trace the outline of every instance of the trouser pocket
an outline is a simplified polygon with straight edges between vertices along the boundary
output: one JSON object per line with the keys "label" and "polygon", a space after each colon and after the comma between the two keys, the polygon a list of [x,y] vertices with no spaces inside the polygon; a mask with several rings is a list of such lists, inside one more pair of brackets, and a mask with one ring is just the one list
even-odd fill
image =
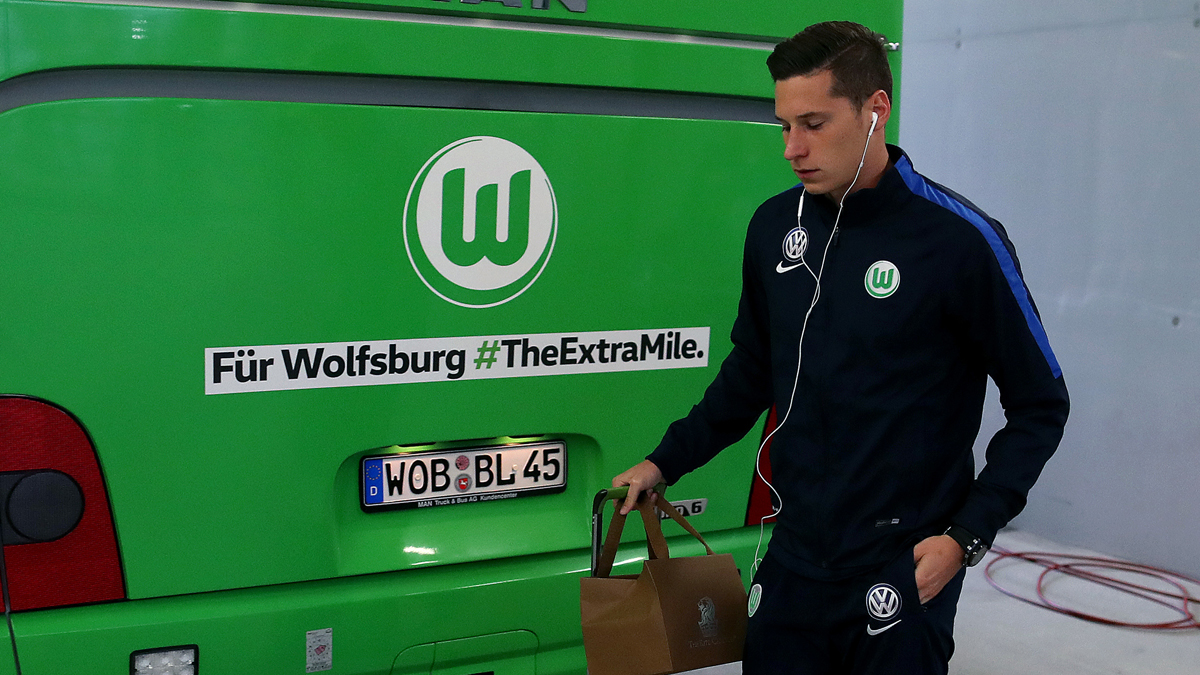
{"label": "trouser pocket", "polygon": [[889,622],[908,614],[918,614],[923,612],[915,577],[915,566],[912,548],[906,548],[875,575],[864,600],[868,619],[874,622]]}

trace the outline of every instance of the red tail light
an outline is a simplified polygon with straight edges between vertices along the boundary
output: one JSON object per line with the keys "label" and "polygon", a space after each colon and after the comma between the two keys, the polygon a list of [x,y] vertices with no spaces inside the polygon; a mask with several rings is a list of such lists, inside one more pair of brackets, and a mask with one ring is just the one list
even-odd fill
{"label": "red tail light", "polygon": [[[771,490],[759,475],[758,471],[754,471],[746,518],[746,525],[758,525],[763,518],[771,515],[775,510],[772,503]],[[771,480],[771,472],[770,455],[771,441],[767,440],[758,458],[758,467],[765,478]],[[777,426],[777,410],[772,406],[760,440],[760,446]],[[775,522],[775,517],[770,517],[765,521],[769,523]]]}
{"label": "red tail light", "polygon": [[79,422],[64,410],[37,399],[4,395],[0,399],[0,535],[3,539],[3,554],[11,604],[14,611],[124,599],[125,587],[108,497],[94,446]]}

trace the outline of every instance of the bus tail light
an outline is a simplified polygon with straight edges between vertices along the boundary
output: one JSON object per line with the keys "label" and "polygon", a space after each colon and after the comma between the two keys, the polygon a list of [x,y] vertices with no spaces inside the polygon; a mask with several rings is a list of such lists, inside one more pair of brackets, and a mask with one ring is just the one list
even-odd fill
{"label": "bus tail light", "polygon": [[126,595],[119,552],[108,497],[95,449],[82,424],[67,412],[47,402],[23,396],[0,396],[0,536],[3,542],[3,559],[12,610],[16,611],[124,599]]}

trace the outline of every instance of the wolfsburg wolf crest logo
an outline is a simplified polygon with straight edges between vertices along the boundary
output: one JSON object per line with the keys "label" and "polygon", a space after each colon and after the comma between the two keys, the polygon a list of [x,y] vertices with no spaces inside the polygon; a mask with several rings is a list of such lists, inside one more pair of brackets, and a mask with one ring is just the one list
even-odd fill
{"label": "wolfsburg wolf crest logo", "polygon": [[408,191],[403,220],[404,240],[409,259],[421,280],[436,294],[449,302],[465,307],[480,308],[498,306],[520,295],[536,281],[550,259],[557,233],[557,208],[554,193],[545,171],[531,154],[514,143],[501,138],[480,136],[461,139],[441,149],[425,163]]}
{"label": "wolfsburg wolf crest logo", "polygon": [[872,297],[880,299],[888,297],[895,293],[900,284],[900,274],[895,264],[885,260],[881,260],[873,264],[867,271],[864,282],[867,291]]}

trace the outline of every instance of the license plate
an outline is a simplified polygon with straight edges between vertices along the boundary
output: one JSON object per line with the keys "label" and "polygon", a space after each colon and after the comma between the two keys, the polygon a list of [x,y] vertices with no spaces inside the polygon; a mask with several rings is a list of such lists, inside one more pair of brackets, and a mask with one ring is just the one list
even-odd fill
{"label": "license plate", "polygon": [[430,507],[508,499],[530,494],[561,491],[566,485],[566,459],[565,444],[561,442],[535,443],[364,457],[361,466],[361,506],[364,511],[381,509]]}

